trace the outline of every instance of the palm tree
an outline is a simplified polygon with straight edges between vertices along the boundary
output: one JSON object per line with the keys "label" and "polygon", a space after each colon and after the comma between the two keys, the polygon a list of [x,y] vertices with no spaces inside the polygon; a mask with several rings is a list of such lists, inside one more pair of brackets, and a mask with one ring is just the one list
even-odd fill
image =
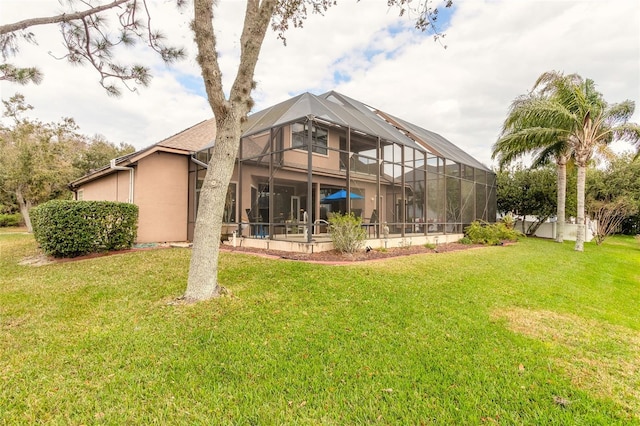
{"label": "palm tree", "polygon": [[[569,140],[570,132],[570,124],[563,123],[557,120],[559,106],[551,97],[553,85],[559,82],[548,83],[548,72],[539,77],[530,93],[514,99],[504,123],[500,138],[494,145],[492,158],[497,158],[500,168],[527,154],[533,155],[532,167],[537,167],[545,165],[551,161],[555,161],[557,172],[557,218],[556,241],[563,242],[564,238],[564,232],[566,197],[566,166],[572,155],[572,145]],[[573,74],[563,77],[568,82],[576,82],[581,79],[578,75]]]}
{"label": "palm tree", "polygon": [[584,203],[586,167],[598,145],[605,145],[614,140],[625,140],[638,144],[640,140],[640,128],[638,124],[628,122],[634,111],[634,102],[627,100],[618,104],[608,105],[604,100],[602,94],[596,91],[593,80],[584,80],[576,74],[566,75],[554,71],[542,74],[534,86],[538,91],[517,99],[512,105],[501,136],[494,146],[493,157],[498,156],[500,164],[505,164],[526,153],[531,153],[535,156],[534,164],[546,161],[554,155],[558,169],[558,232],[557,239],[561,240],[564,212],[564,190],[561,186],[566,184],[566,170],[561,177],[561,168],[566,166],[566,161],[572,156],[578,169],[577,188],[577,221],[578,225],[575,250],[580,251],[584,250],[585,222]]}
{"label": "palm tree", "polygon": [[570,138],[577,169],[577,231],[575,251],[584,251],[585,225],[585,187],[587,166],[595,151],[600,146],[607,145],[614,140],[627,140],[637,145],[640,141],[640,125],[628,122],[635,109],[635,102],[628,100],[610,105],[606,103],[600,93],[596,91],[593,80],[587,79],[583,84],[571,86],[557,92],[558,101],[566,106],[574,125]]}

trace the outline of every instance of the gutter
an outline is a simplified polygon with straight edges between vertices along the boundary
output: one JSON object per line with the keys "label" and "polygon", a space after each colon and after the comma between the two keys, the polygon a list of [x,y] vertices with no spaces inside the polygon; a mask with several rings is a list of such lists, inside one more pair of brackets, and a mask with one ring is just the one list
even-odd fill
{"label": "gutter", "polygon": [[206,169],[208,169],[208,164],[205,163],[197,159],[193,153],[190,158],[192,162]]}
{"label": "gutter", "polygon": [[133,204],[134,200],[134,168],[132,167],[116,166],[116,159],[110,159],[110,169],[115,170],[130,171],[129,178],[129,194],[127,202]]}

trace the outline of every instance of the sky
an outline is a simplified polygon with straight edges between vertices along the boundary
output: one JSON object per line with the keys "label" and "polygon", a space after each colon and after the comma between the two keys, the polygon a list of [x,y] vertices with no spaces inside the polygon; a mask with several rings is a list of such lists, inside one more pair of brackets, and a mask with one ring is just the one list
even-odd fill
{"label": "sky", "polygon": [[[288,30],[286,47],[272,31],[267,34],[256,70],[255,112],[305,92],[319,94],[333,90],[440,134],[488,166],[494,166],[490,153],[513,99],[529,91],[540,74],[554,70],[593,79],[607,101],[613,103],[629,99],[640,105],[640,2],[636,0],[454,0],[454,8],[441,16],[439,23],[446,36],[439,42],[412,27],[411,14],[400,17],[396,8],[387,6],[387,0],[341,0],[323,16],[311,15],[302,28]],[[101,135],[111,142],[128,142],[140,150],[212,116],[195,59],[195,45],[189,27],[192,12],[188,8],[178,11],[171,0],[150,0],[154,28],[163,30],[171,44],[186,48],[188,58],[169,67],[142,45],[117,53],[120,63],[139,62],[151,67],[154,78],[149,86],[132,93],[124,89],[122,97],[110,98],[98,83],[98,73],[88,67],[79,67],[55,58],[64,55],[61,38],[55,26],[33,28],[38,45],[21,44],[21,51],[9,61],[20,66],[38,66],[46,75],[42,84],[22,86],[0,81],[0,96],[5,100],[19,91],[34,108],[29,116],[48,122],[73,117],[85,135]],[[235,77],[244,9],[244,0],[219,0],[214,19],[224,86],[227,91]],[[63,11],[57,0],[0,0],[0,25],[32,17],[40,17]],[[618,152],[632,148],[624,142],[613,145]],[[640,111],[631,120],[640,123]]]}

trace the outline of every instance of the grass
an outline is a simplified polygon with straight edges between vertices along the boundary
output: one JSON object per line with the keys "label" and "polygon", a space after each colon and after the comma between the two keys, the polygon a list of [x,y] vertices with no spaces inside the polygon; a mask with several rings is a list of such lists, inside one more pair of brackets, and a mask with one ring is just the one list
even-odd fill
{"label": "grass", "polygon": [[640,424],[640,268],[640,247],[632,237],[613,237],[600,246],[587,244],[585,253],[575,253],[572,245],[527,238],[516,245],[409,257],[349,266],[324,266],[222,253],[220,279],[232,296],[191,306],[170,304],[184,290],[190,252],[185,249],[161,249],[38,267],[19,266],[19,260],[36,252],[31,235],[0,233],[0,424],[331,424]]}

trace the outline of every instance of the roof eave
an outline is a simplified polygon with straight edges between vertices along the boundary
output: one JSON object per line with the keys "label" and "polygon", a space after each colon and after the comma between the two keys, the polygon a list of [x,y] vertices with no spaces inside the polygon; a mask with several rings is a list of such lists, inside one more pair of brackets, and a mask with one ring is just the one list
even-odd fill
{"label": "roof eave", "polygon": [[[184,155],[189,155],[193,152],[175,148],[170,148],[162,146],[154,145],[153,146],[131,154],[121,157],[115,159],[115,164],[120,167],[129,167],[137,165],[138,161],[156,152],[163,152]],[[73,189],[92,181],[119,171],[118,169],[113,169],[109,164],[69,183],[69,187]]]}

